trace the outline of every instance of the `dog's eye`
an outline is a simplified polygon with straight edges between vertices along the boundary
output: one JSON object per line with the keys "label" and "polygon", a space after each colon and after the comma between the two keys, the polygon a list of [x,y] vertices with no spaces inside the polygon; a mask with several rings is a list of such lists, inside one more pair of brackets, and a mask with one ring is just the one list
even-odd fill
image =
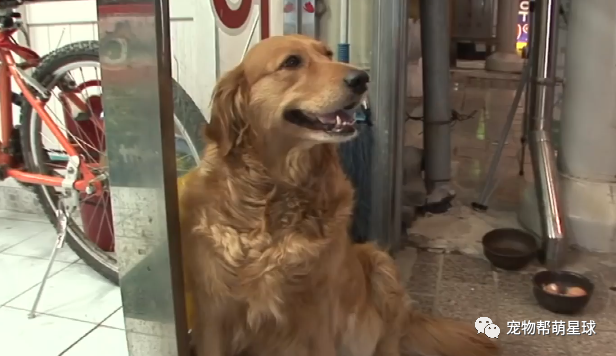
{"label": "dog's eye", "polygon": [[291,69],[299,67],[302,63],[301,57],[300,57],[296,55],[290,55],[290,56],[286,58],[279,68],[284,68]]}

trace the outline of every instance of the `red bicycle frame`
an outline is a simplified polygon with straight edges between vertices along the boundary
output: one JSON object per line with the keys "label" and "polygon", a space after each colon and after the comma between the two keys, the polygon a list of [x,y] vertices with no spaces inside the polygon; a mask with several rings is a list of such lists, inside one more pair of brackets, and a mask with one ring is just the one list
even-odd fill
{"label": "red bicycle frame", "polygon": [[[16,43],[12,36],[17,30],[0,31],[0,120],[2,131],[2,137],[0,143],[0,165],[6,167],[5,175],[24,183],[58,187],[63,187],[64,178],[28,172],[16,162],[11,152],[11,135],[14,128],[12,106],[12,97],[11,78],[16,82],[26,100],[30,103],[41,119],[69,156],[80,156],[77,150],[64,135],[56,123],[45,108],[46,101],[38,98],[32,93],[18,71],[18,67],[24,69],[35,67],[40,63],[41,57],[35,52]],[[86,164],[80,164],[79,168],[82,179],[75,181],[72,188],[82,192],[87,190],[98,192],[102,192],[102,184]],[[80,110],[87,111],[87,104],[81,100],[75,91],[62,92],[63,98],[67,99]],[[16,65],[13,54],[22,58],[25,62]]]}

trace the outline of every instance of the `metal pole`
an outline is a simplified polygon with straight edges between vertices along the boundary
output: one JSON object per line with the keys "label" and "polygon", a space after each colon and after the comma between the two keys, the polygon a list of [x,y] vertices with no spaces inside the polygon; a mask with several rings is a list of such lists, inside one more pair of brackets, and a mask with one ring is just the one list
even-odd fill
{"label": "metal pole", "polygon": [[[175,135],[170,34],[169,0],[97,0],[99,33],[101,37],[99,55],[101,64],[105,114],[106,146],[111,176],[110,181],[116,251],[119,269],[122,300],[129,354],[133,356],[187,356],[189,352],[180,239],[175,142]],[[119,61],[108,46],[123,42],[129,55]]]}
{"label": "metal pole", "polygon": [[340,39],[338,45],[338,59],[340,62],[349,63],[350,61],[350,54],[349,31],[349,24],[350,4],[348,0],[342,0],[340,3],[340,8],[341,12],[340,17]]}
{"label": "metal pole", "polygon": [[517,34],[517,22],[520,5],[520,0],[499,0],[497,7],[497,37],[496,52],[487,58],[485,65],[486,70],[505,72],[521,72],[523,63],[522,58],[518,55],[516,50]]}
{"label": "metal pole", "polygon": [[616,96],[616,16],[616,0],[585,0],[571,2],[568,20],[565,66],[566,83],[564,88],[563,115],[561,121],[561,145],[558,158],[568,234],[574,243],[586,249],[603,252],[616,252],[616,192],[616,113],[614,103]]}
{"label": "metal pole", "polygon": [[[530,95],[530,91],[527,86],[525,93],[523,123],[523,129],[522,136],[520,140],[521,145],[521,149],[519,167],[519,175],[524,176],[524,168],[526,157],[526,147],[528,140],[530,126],[529,124],[530,118],[529,118],[531,98]],[[526,50],[527,56],[526,64],[530,63],[532,56],[532,51],[535,41],[535,35],[536,31],[533,31],[533,27],[535,16],[536,0],[531,0],[529,3],[528,23],[530,24],[528,33]],[[531,77],[535,76],[533,71],[531,69]]]}
{"label": "metal pole", "polygon": [[401,232],[402,141],[406,94],[405,86],[406,80],[406,12],[407,1],[373,1],[373,28],[370,99],[371,109],[374,119],[374,144],[372,164],[372,198],[370,239],[378,242],[384,247],[394,250],[400,248]]}
{"label": "metal pole", "polygon": [[348,0],[341,0],[340,3],[341,8],[340,25],[340,43],[349,43],[349,11],[350,5]]}
{"label": "metal pole", "polygon": [[529,95],[531,99],[530,126],[532,130],[529,145],[532,161],[537,198],[541,220],[542,231],[546,252],[546,264],[549,269],[557,269],[563,264],[566,250],[565,232],[561,212],[562,207],[558,185],[555,155],[551,140],[551,125],[553,117],[553,109],[557,61],[559,0],[538,0],[533,30],[536,34],[531,61],[531,65],[535,74],[531,83]]}
{"label": "metal pole", "polygon": [[450,83],[449,48],[450,44],[449,35],[449,0],[420,0],[421,39],[423,62],[424,122],[425,181],[428,194],[428,204],[450,198],[451,162],[450,122],[451,116]]}

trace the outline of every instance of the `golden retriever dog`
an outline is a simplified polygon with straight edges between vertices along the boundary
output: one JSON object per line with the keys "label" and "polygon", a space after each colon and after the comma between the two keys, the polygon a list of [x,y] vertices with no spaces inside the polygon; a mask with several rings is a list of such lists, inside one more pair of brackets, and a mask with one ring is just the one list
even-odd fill
{"label": "golden retriever dog", "polygon": [[182,238],[187,287],[194,298],[196,324],[193,331],[197,356],[337,356],[394,356],[414,353],[448,356],[485,356],[497,354],[497,347],[487,336],[477,333],[471,324],[431,317],[413,310],[392,258],[372,244],[353,244],[348,232],[354,201],[354,189],[340,166],[336,145],[357,136],[352,113],[366,93],[369,78],[367,73],[349,65],[333,61],[331,51],[319,41],[300,35],[271,37],[254,46],[239,65],[221,78],[214,90],[210,122],[204,130],[208,143],[202,162],[186,181],[180,198]]}

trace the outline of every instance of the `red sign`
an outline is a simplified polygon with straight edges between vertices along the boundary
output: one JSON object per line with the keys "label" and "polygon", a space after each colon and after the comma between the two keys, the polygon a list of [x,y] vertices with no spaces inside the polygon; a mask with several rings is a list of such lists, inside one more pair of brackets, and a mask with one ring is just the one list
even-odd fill
{"label": "red sign", "polygon": [[312,2],[309,1],[304,4],[304,10],[309,13],[314,13],[315,11],[315,9],[312,3]]}
{"label": "red sign", "polygon": [[[254,0],[241,0],[238,8],[233,11],[226,0],[212,0],[214,11],[220,23],[229,29],[238,29],[245,25],[249,19]],[[260,3],[261,40],[269,37],[269,29],[270,25],[269,20],[269,0],[261,0]]]}
{"label": "red sign", "polygon": [[295,4],[291,2],[287,2],[283,8],[283,12],[285,13],[289,13],[295,11]]}
{"label": "red sign", "polygon": [[521,43],[527,43],[528,39],[529,19],[530,1],[526,0],[521,0],[518,13],[517,36],[517,41]]}

